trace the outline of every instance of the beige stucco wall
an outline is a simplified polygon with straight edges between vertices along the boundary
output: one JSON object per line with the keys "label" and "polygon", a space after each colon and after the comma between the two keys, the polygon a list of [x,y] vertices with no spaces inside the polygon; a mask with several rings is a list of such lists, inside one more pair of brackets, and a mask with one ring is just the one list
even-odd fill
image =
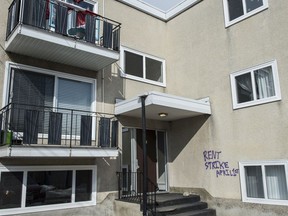
{"label": "beige stucco wall", "polygon": [[[288,31],[287,25],[285,24],[288,2],[283,0],[275,2],[269,0],[269,8],[245,20],[227,28],[224,27],[224,17],[222,1],[206,0],[167,23],[168,25],[168,38],[169,50],[167,58],[168,71],[167,78],[167,92],[191,98],[198,98],[209,96],[211,101],[212,115],[200,126],[201,120],[196,118],[173,123],[173,128],[170,132],[169,150],[174,154],[178,147],[176,140],[182,139],[184,134],[185,144],[177,156],[170,159],[169,172],[170,186],[183,187],[196,187],[205,188],[212,196],[237,199],[241,198],[240,190],[239,175],[235,177],[216,177],[215,171],[205,170],[203,152],[209,150],[221,151],[220,160],[228,162],[230,168],[238,168],[238,161],[259,160],[287,159],[288,153],[286,146],[287,134],[287,83],[287,51],[288,43],[285,37]],[[277,59],[282,101],[235,110],[232,107],[231,91],[229,74],[233,72],[247,68]],[[193,134],[193,129],[198,131]]]}
{"label": "beige stucco wall", "polygon": [[[198,4],[166,23],[128,6],[113,0],[99,1],[99,14],[121,22],[121,45],[162,58],[166,60],[167,82],[166,88],[121,78],[117,67],[113,65],[98,72],[84,70],[63,65],[6,53],[3,49],[5,42],[7,8],[12,1],[3,1],[0,11],[0,89],[3,89],[3,79],[5,68],[5,61],[11,61],[69,73],[79,74],[97,78],[97,111],[113,112],[115,98],[128,99],[144,92],[155,90],[194,99],[210,96],[212,111],[212,116],[202,116],[168,123],[148,122],[148,127],[152,129],[166,129],[168,133],[168,164],[169,186],[183,188],[204,188],[214,197],[241,200],[239,176],[231,177],[216,176],[215,170],[205,170],[203,152],[210,150],[221,151],[220,160],[228,162],[231,169],[238,169],[238,161],[251,160],[287,159],[288,151],[286,147],[288,121],[287,108],[288,78],[286,74],[288,67],[287,54],[288,43],[286,36],[288,32],[287,15],[288,2],[284,0],[270,1],[268,9],[225,29],[224,22],[224,15],[222,1],[204,0]],[[235,110],[232,107],[231,90],[229,77],[230,73],[266,62],[277,59],[282,101]],[[116,182],[106,185],[107,181],[114,171],[119,169],[119,160],[111,162],[110,172],[102,180],[101,191],[113,190]],[[126,126],[140,127],[140,120],[123,119],[122,123]],[[103,172],[108,168],[106,162],[99,159],[97,163]]]}
{"label": "beige stucco wall", "polygon": [[[284,39],[288,29],[285,23],[288,2],[284,0],[276,1],[269,1],[269,8],[232,26],[225,28],[224,23],[223,1],[205,0],[166,23],[116,1],[105,1],[105,15],[121,22],[121,44],[134,49],[165,58],[167,73],[167,87],[163,88],[138,82],[127,80],[124,88],[126,99],[149,90],[156,90],[193,99],[210,97],[212,115],[171,122],[168,137],[169,187],[189,187],[204,188],[214,197],[241,199],[239,174],[234,177],[216,177],[215,170],[206,170],[202,152],[212,150],[221,151],[219,161],[228,162],[230,169],[238,169],[238,162],[248,160],[261,160],[286,159],[288,154],[285,147],[287,138],[286,133],[287,111],[287,78],[286,71],[288,67],[286,59],[288,55],[286,49],[288,41]],[[247,68],[270,61],[277,59],[282,99],[281,101],[241,109],[233,110],[229,75],[233,72]]]}

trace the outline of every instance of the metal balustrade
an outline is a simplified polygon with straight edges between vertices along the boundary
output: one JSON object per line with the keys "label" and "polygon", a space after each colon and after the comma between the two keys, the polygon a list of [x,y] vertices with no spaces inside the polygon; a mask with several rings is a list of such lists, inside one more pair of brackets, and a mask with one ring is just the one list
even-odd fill
{"label": "metal balustrade", "polygon": [[98,46],[117,51],[119,51],[120,43],[120,30],[121,24],[113,20],[103,17],[88,10],[83,9],[76,5],[70,4],[64,1],[58,0],[14,0],[11,4],[8,10],[8,16],[6,36],[6,41],[10,36],[18,25],[26,25],[31,26],[72,38],[76,40],[84,41]]}
{"label": "metal balustrade", "polygon": [[69,147],[77,147],[86,146],[98,148],[117,148],[118,144],[118,122],[114,115],[102,113],[54,107],[39,106],[11,103],[0,110],[0,145],[6,145],[10,146],[17,145],[38,145]]}

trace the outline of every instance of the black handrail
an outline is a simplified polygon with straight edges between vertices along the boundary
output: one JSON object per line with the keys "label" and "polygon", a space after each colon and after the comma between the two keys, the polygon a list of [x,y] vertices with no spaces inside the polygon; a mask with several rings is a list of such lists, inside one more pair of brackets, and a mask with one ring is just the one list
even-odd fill
{"label": "black handrail", "polygon": [[[133,172],[130,171],[126,172],[116,172],[118,180],[118,199],[140,204],[140,210],[142,211],[143,198],[142,194],[143,176],[143,172]],[[149,211],[153,216],[156,215],[157,200],[156,199],[157,192],[159,189],[148,177],[147,181],[148,185],[147,202],[147,211]]]}
{"label": "black handrail", "polygon": [[0,145],[7,145],[11,146],[15,145],[32,144],[60,145],[72,148],[72,147],[79,146],[109,148],[117,148],[117,140],[113,140],[118,138],[118,122],[115,116],[111,114],[95,112],[91,112],[86,110],[77,110],[65,108],[54,107],[25,104],[10,103],[0,110]]}

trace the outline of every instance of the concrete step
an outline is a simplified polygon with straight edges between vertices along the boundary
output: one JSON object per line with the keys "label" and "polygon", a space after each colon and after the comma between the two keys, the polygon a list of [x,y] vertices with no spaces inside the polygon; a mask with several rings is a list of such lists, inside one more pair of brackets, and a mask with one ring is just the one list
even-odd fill
{"label": "concrete step", "polygon": [[156,199],[157,203],[158,208],[159,207],[172,205],[184,203],[190,203],[199,202],[200,200],[200,196],[196,195],[184,196],[182,194],[178,193],[168,193],[166,194],[161,194],[157,195]]}
{"label": "concrete step", "polygon": [[157,214],[158,215],[162,216],[163,215],[173,215],[177,213],[177,214],[186,212],[190,212],[195,210],[199,210],[206,209],[207,207],[207,203],[203,202],[187,202],[183,203],[179,203],[171,205],[163,206],[159,207],[158,206],[156,210]]}
{"label": "concrete step", "polygon": [[216,210],[212,209],[201,209],[203,210],[198,210],[187,212],[181,213],[171,214],[168,216],[216,216]]}

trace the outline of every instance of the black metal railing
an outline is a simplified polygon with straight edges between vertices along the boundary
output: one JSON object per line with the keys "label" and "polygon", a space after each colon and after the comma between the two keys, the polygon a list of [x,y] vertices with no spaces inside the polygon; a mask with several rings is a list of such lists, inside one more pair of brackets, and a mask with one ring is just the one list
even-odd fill
{"label": "black metal railing", "polygon": [[18,24],[23,24],[39,28],[69,37],[70,37],[103,47],[117,51],[119,51],[120,41],[120,32],[121,24],[113,20],[103,17],[88,10],[83,9],[75,5],[66,2],[53,0],[14,0],[8,10],[8,17],[6,39],[7,40]]}
{"label": "black metal railing", "polygon": [[69,147],[84,146],[108,148],[116,148],[118,145],[118,122],[114,115],[80,110],[43,106],[39,106],[23,104],[17,104],[11,103],[0,110],[0,145],[7,145],[11,146],[16,145],[29,145],[33,144],[52,145],[59,145]]}
{"label": "black metal railing", "polygon": [[[141,207],[140,208],[142,211],[143,197],[143,172],[136,172],[124,171],[122,172],[117,172],[118,182],[118,199],[128,201],[128,202],[139,203]],[[156,215],[157,200],[156,199],[157,191],[159,190],[155,183],[153,182],[148,178],[147,184],[147,211],[148,211],[150,215]]]}

